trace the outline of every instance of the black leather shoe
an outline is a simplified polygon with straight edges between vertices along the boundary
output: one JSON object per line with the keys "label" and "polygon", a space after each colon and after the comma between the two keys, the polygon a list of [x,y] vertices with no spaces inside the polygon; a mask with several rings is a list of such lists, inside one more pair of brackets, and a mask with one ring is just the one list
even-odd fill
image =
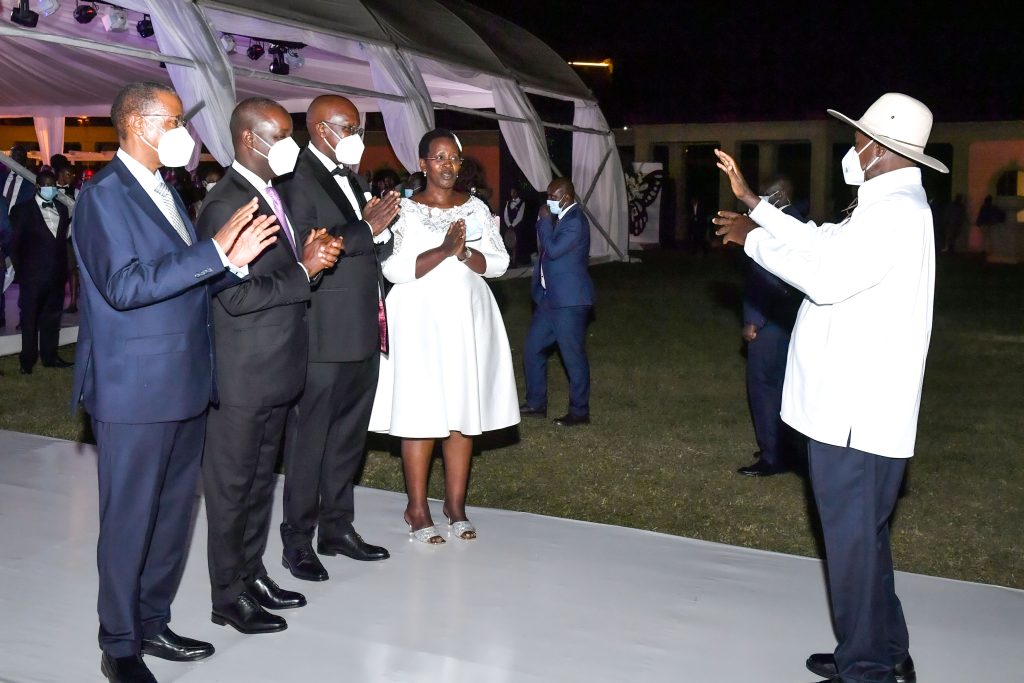
{"label": "black leather shoe", "polygon": [[277,610],[302,607],[307,604],[305,596],[300,593],[280,588],[269,576],[263,576],[246,583],[246,591],[265,609]]}
{"label": "black leather shoe", "polygon": [[104,653],[101,658],[101,672],[110,683],[157,683],[156,679],[145,664],[139,655],[114,658]]}
{"label": "black leather shoe", "polygon": [[737,469],[737,473],[748,476],[763,477],[772,476],[785,473],[789,471],[787,467],[775,465],[769,465],[760,460],[752,465],[742,467]]}
{"label": "black leather shoe", "polygon": [[364,541],[358,533],[354,530],[328,541],[318,540],[317,551],[320,555],[334,556],[339,554],[344,555],[356,560],[365,561],[374,561],[387,559],[391,556],[385,548],[368,544]]}
{"label": "black leather shoe", "polygon": [[529,404],[525,403],[519,407],[520,417],[543,418],[547,416],[547,412],[546,408],[532,408]]}
{"label": "black leather shoe", "polygon": [[584,415],[580,416],[569,413],[561,417],[554,419],[553,423],[558,426],[566,427],[590,424],[590,420],[589,415]]}
{"label": "black leather shoe", "polygon": [[295,578],[308,581],[326,581],[329,577],[328,573],[313,550],[310,543],[296,548],[284,548],[282,559],[283,566],[288,569]]}
{"label": "black leather shoe", "polygon": [[[806,662],[807,669],[813,673],[839,681],[836,663],[832,653],[817,653],[810,656]],[[916,683],[916,674],[912,657],[908,654],[905,660],[893,668],[897,683]]]}
{"label": "black leather shoe", "polygon": [[226,608],[213,610],[211,616],[212,622],[219,625],[229,625],[244,634],[255,634],[277,632],[287,629],[287,622],[282,618],[265,610],[247,593],[243,592],[238,597],[235,602]]}
{"label": "black leather shoe", "polygon": [[72,367],[74,363],[66,361],[58,357],[51,363],[43,363],[44,367],[57,368],[65,368]]}
{"label": "black leather shoe", "polygon": [[171,661],[197,661],[211,656],[215,651],[214,646],[209,643],[180,636],[172,631],[169,627],[165,627],[163,632],[153,638],[143,638],[141,647],[141,651],[143,655],[156,657]]}

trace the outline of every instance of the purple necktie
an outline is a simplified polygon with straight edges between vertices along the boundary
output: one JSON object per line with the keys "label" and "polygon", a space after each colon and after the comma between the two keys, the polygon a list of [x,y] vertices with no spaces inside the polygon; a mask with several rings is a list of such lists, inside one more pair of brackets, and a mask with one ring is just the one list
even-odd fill
{"label": "purple necktie", "polygon": [[298,257],[298,252],[294,240],[279,194],[276,189],[271,186],[267,186],[265,190],[281,228],[281,232],[285,234],[294,254]]}

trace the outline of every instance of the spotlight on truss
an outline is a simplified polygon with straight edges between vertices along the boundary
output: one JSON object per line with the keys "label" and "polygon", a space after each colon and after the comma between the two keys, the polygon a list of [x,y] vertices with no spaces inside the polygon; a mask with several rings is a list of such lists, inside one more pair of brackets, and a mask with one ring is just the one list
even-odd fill
{"label": "spotlight on truss", "polygon": [[38,11],[44,16],[49,16],[59,10],[60,6],[59,0],[38,0]]}
{"label": "spotlight on truss", "polygon": [[76,7],[73,14],[76,21],[81,24],[89,24],[97,15],[97,10],[94,4],[88,5],[82,5],[76,0]]}
{"label": "spotlight on truss", "polygon": [[148,14],[143,17],[143,19],[137,22],[137,30],[139,35],[143,38],[148,38],[154,35],[153,23]]}
{"label": "spotlight on truss", "polygon": [[101,19],[102,24],[106,32],[126,32],[128,24],[127,15],[126,11],[118,7],[111,6]]}
{"label": "spotlight on truss", "polygon": [[275,54],[270,69],[271,73],[279,75],[288,75],[290,72],[290,67],[281,54]]}
{"label": "spotlight on truss", "polygon": [[291,67],[300,68],[304,66],[305,60],[299,51],[294,49],[288,49],[283,56],[285,63]]}
{"label": "spotlight on truss", "polygon": [[225,53],[229,55],[235,53],[237,46],[235,38],[231,34],[225,33],[220,36],[219,42]]}
{"label": "spotlight on truss", "polygon": [[20,0],[18,6],[12,9],[10,20],[14,23],[27,28],[33,28],[37,25],[39,16],[38,13],[29,9],[29,0]]}
{"label": "spotlight on truss", "polygon": [[264,47],[259,41],[251,43],[247,50],[247,55],[250,60],[257,61],[264,55],[265,51]]}

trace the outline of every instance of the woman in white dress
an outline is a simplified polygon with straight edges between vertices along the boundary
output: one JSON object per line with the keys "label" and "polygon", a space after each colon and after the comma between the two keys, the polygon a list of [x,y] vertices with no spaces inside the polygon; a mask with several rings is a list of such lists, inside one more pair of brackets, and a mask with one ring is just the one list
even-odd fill
{"label": "woman in white dress", "polygon": [[483,277],[499,277],[508,267],[509,258],[487,204],[454,188],[462,162],[460,143],[452,132],[437,128],[423,136],[419,147],[420,167],[427,179],[424,190],[402,201],[400,217],[393,227],[394,253],[382,264],[384,275],[395,285],[387,296],[389,355],[382,356],[378,387],[369,429],[402,437],[402,457],[408,497],[405,519],[417,540],[433,544],[445,542],[433,524],[427,501],[427,482],[435,440],[441,440],[445,470],[445,500],[443,511],[455,536],[466,541],[476,537],[476,530],[466,517],[465,504],[473,436],[520,422],[510,347],[500,311]]}

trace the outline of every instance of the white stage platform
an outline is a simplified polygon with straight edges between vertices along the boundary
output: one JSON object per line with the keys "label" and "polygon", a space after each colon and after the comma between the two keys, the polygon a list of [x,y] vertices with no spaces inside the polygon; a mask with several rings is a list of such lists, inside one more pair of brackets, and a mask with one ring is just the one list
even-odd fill
{"label": "white stage platform", "polygon": [[[816,560],[720,545],[642,531],[498,510],[471,508],[481,538],[431,547],[409,541],[401,520],[405,499],[398,494],[359,488],[357,526],[368,541],[389,547],[393,558],[376,564],[324,557],[331,581],[315,584],[296,581],[280,566],[279,505],[266,562],[275,580],[308,596],[309,607],[283,612],[290,628],[279,634],[246,636],[209,622],[205,513],[200,510],[172,625],[180,633],[214,642],[218,653],[207,661],[181,665],[147,658],[159,681],[249,683],[307,681],[482,683],[555,682],[807,683],[817,679],[802,666],[807,654],[834,647],[820,565]],[[97,506],[93,448],[21,433],[0,433],[0,682],[100,682],[95,613]],[[900,573],[896,579],[910,625],[913,652],[921,683],[965,683],[1021,680],[1024,663],[1024,591]],[[439,503],[433,505],[435,520],[441,520]]]}

